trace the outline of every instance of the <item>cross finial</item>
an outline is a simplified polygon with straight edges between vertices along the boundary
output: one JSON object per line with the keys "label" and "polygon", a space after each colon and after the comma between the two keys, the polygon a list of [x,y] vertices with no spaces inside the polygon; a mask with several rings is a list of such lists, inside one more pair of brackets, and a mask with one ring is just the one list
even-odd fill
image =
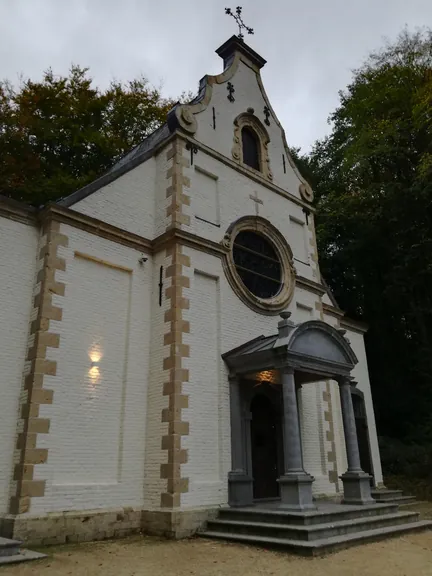
{"label": "cross finial", "polygon": [[235,20],[237,24],[239,29],[238,34],[238,38],[243,41],[244,35],[241,30],[245,30],[249,34],[254,34],[254,30],[244,24],[241,14],[242,12],[242,6],[237,6],[234,13],[230,8],[225,8],[225,14],[232,16]]}

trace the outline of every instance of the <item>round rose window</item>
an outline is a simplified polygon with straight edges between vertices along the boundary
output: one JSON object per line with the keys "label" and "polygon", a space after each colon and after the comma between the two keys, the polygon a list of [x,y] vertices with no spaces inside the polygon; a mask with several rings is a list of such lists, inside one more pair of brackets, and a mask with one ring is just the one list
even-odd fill
{"label": "round rose window", "polygon": [[222,260],[225,273],[232,288],[245,304],[255,311],[264,314],[276,314],[286,309],[293,296],[295,284],[295,273],[292,252],[283,235],[270,222],[259,216],[244,216],[231,224],[225,234],[222,243],[226,251]]}
{"label": "round rose window", "polygon": [[266,299],[271,298],[277,295],[281,288],[281,264],[275,249],[269,241],[263,236],[252,231],[240,231],[234,239],[233,248],[233,258],[236,270],[244,285],[251,293],[260,298]]}

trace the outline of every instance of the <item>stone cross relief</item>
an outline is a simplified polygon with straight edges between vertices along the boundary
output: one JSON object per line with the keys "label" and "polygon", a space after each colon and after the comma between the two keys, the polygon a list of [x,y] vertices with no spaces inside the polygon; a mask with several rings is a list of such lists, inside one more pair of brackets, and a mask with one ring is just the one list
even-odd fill
{"label": "stone cross relief", "polygon": [[249,197],[249,198],[255,202],[255,204],[256,216],[259,216],[259,205],[263,205],[263,201],[260,199],[259,199],[257,191],[255,191],[255,195],[250,194]]}

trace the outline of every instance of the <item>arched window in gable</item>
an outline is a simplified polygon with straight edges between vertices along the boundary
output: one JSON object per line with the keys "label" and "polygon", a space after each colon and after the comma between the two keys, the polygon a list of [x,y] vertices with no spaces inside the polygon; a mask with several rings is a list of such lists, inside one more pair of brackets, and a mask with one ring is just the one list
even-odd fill
{"label": "arched window in gable", "polygon": [[248,126],[244,126],[241,131],[242,137],[242,151],[243,163],[247,165],[256,170],[261,171],[260,152],[260,144],[258,136],[253,129]]}
{"label": "arched window in gable", "polygon": [[271,181],[273,180],[273,175],[270,166],[268,147],[270,140],[268,133],[264,125],[250,112],[240,114],[234,119],[234,127],[232,156],[235,161],[243,166],[247,166],[256,171],[261,173],[263,177]]}

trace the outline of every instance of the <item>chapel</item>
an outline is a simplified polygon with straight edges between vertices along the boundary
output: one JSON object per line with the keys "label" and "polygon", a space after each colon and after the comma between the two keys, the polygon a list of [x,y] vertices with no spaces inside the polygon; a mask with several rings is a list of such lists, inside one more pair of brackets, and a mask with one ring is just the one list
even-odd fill
{"label": "chapel", "polygon": [[124,535],[142,530],[177,537],[192,535],[221,509],[249,507],[270,500],[295,513],[314,510],[319,499],[332,498],[354,507],[373,505],[371,489],[382,487],[382,475],[364,341],[365,325],[347,317],[339,307],[320,272],[315,233],[313,191],[292,160],[283,129],[266,94],[260,73],[266,61],[236,35],[216,50],[221,59],[221,74],[203,77],[195,100],[172,108],[165,123],[94,182],[55,203],[36,209],[4,198],[0,202],[0,316],[3,328],[0,352],[0,534],[37,543],[56,543]]}

